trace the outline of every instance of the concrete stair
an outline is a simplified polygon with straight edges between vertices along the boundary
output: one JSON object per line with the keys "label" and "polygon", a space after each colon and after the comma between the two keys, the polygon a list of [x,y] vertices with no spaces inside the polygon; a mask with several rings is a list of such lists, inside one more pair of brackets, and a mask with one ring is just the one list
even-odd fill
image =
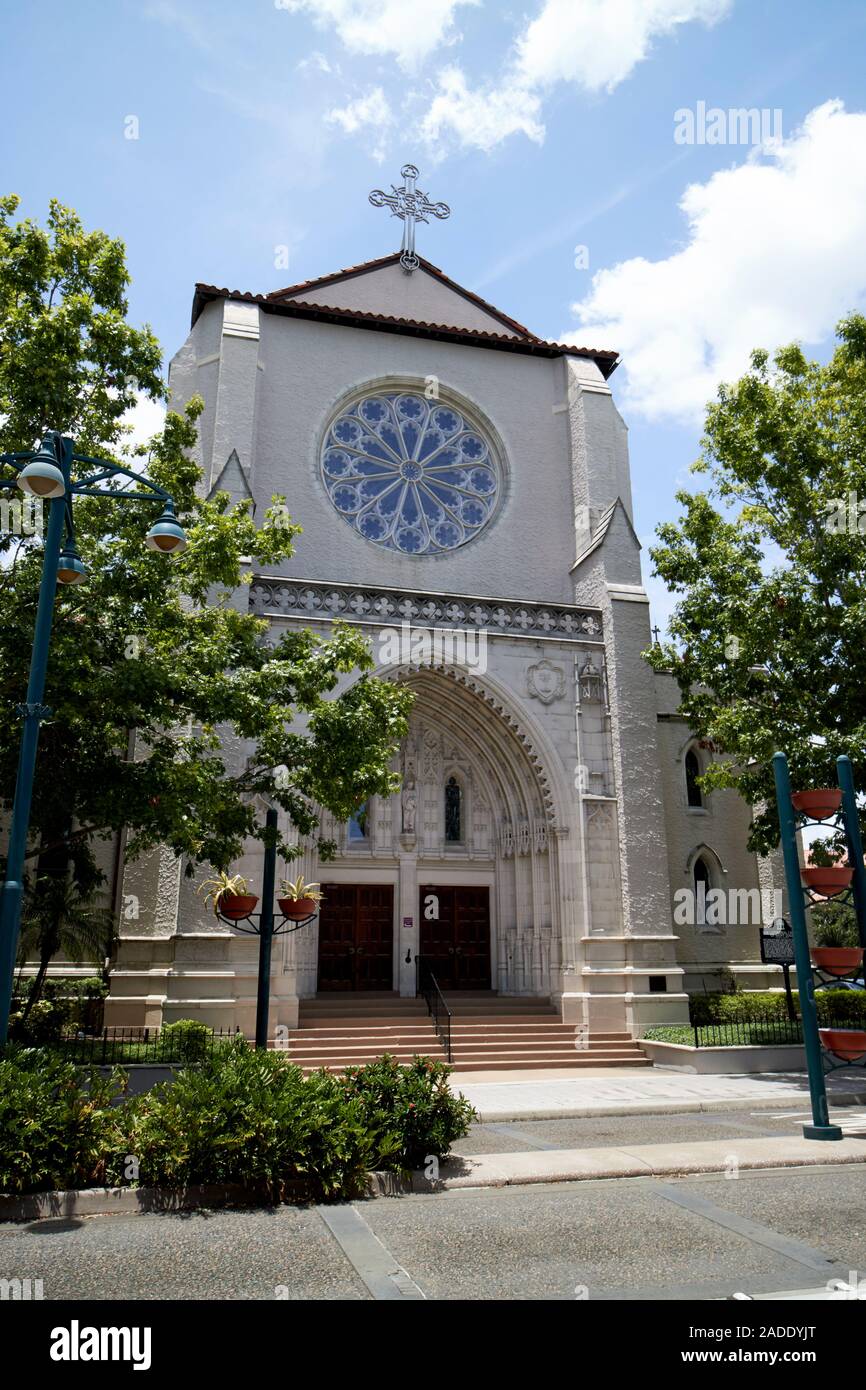
{"label": "concrete stair", "polygon": [[[451,1029],[453,1066],[460,1071],[487,1071],[651,1065],[635,1041],[626,1033],[600,1032],[578,1041],[575,1026],[561,1022],[553,1005],[545,999],[500,997],[493,994],[448,994],[445,999],[452,1014]],[[375,993],[322,995],[301,1003],[298,1029],[289,1033],[288,1048],[290,1059],[306,1071],[321,1069],[336,1070],[373,1061],[386,1052],[405,1064],[418,1054],[442,1060],[446,1057],[423,1000]]]}

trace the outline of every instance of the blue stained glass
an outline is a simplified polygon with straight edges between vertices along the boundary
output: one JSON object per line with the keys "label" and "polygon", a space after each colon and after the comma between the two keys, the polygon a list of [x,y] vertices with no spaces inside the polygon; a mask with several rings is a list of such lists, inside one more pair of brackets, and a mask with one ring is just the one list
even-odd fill
{"label": "blue stained glass", "polygon": [[343,411],[330,428],[322,453],[322,478],[332,502],[348,524],[367,540],[404,554],[421,555],[457,548],[477,534],[494,514],[501,487],[499,467],[490,444],[457,410],[412,392],[385,392],[365,397]]}
{"label": "blue stained glass", "polygon": [[461,517],[464,523],[473,527],[479,526],[485,518],[486,514],[486,510],[482,504],[476,501],[464,501],[461,508]]}
{"label": "blue stained glass", "polygon": [[424,547],[424,537],[422,532],[416,528],[407,527],[397,532],[396,539],[398,548],[409,553],[419,553]]}
{"label": "blue stained glass", "polygon": [[420,430],[417,424],[411,421],[405,421],[402,426],[402,436],[404,449],[407,457],[414,458],[415,454],[415,450],[418,444],[420,436]]}
{"label": "blue stained glass", "polygon": [[496,485],[496,481],[492,473],[485,469],[476,468],[471,472],[469,480],[471,488],[477,492],[488,494],[495,490]]}

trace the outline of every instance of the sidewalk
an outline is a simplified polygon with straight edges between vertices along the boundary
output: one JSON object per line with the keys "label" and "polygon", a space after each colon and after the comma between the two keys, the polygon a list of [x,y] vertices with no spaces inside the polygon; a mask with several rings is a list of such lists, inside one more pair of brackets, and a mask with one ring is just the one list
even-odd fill
{"label": "sidewalk", "polygon": [[[482,1121],[573,1118],[609,1115],[708,1112],[752,1107],[792,1109],[806,1112],[811,1107],[806,1073],[702,1076],[658,1069],[618,1069],[614,1080],[609,1069],[586,1069],[569,1074],[555,1071],[537,1072],[528,1077],[525,1071],[490,1073],[455,1072],[450,1079],[451,1090],[462,1093],[477,1110]],[[827,1090],[831,1107],[866,1103],[866,1080],[856,1075],[828,1079]]]}
{"label": "sidewalk", "polygon": [[[834,1142],[815,1141],[789,1135],[768,1138],[715,1140],[692,1143],[642,1145],[631,1147],[472,1155],[447,1162],[435,1184],[436,1190],[469,1187],[497,1187],[538,1183],[567,1182],[612,1178],[681,1176],[689,1174],[728,1173],[752,1169],[866,1163],[866,1137],[847,1137]],[[429,1192],[432,1185],[422,1172],[413,1175],[413,1191]]]}

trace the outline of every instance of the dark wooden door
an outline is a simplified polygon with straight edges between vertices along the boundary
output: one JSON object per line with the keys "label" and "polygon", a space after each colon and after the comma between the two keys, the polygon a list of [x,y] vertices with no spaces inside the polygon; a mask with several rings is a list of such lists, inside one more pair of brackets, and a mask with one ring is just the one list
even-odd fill
{"label": "dark wooden door", "polygon": [[[420,933],[420,952],[443,990],[485,990],[491,987],[490,949],[489,890],[485,887],[447,887],[433,885],[421,887],[419,909]],[[428,916],[431,910],[438,910],[438,916]]]}
{"label": "dark wooden door", "polygon": [[366,885],[322,884],[323,897],[319,915],[318,986],[319,991],[387,991],[393,989],[393,887],[389,885]]}

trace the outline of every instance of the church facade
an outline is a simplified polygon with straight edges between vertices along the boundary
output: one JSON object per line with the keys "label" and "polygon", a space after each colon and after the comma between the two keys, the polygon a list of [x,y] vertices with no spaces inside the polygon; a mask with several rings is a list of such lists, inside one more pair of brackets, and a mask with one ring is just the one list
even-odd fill
{"label": "church facade", "polygon": [[[678,714],[675,682],[655,675],[642,657],[652,640],[632,512],[627,433],[612,396],[615,352],[545,342],[420,258],[409,270],[398,254],[262,296],[197,285],[190,334],[171,364],[173,402],[204,396],[198,455],[208,488],[251,499],[260,516],[277,492],[303,527],[293,559],[274,573],[255,573],[236,599],[268,620],[273,635],[298,624],[326,635],[336,616],[355,623],[370,637],[378,674],[408,684],[415,696],[410,730],[398,757],[403,789],[390,799],[374,798],[345,826],[324,817],[321,831],[340,846],[336,861],[319,864],[311,844],[289,870],[321,882],[325,898],[315,924],[274,942],[270,1025],[296,1028],[300,1001],[331,991],[416,993],[417,956],[425,957],[442,988],[551,999],[565,1022],[638,1034],[648,1023],[687,1020],[689,990],[716,988],[729,972],[747,989],[773,983],[758,957],[758,922],[674,921],[683,889],[772,889],[774,868],[746,852],[749,810],[732,792],[704,796],[695,782],[711,753],[697,744]],[[253,1033],[258,943],[212,917],[174,856],[162,851],[125,867],[121,894],[136,910],[123,924],[106,1023],[160,1025],[186,1016]],[[261,885],[260,845],[232,868]],[[240,767],[248,750],[230,749]]]}

